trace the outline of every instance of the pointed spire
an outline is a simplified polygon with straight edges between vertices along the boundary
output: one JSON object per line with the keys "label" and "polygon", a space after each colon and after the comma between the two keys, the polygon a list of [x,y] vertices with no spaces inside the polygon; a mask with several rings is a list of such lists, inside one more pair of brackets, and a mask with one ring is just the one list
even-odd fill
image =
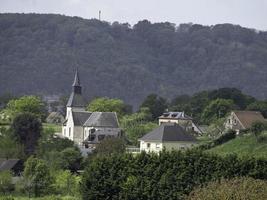
{"label": "pointed spire", "polygon": [[80,81],[79,77],[78,68],[76,68],[75,76],[74,81],[72,85],[73,86],[80,86]]}

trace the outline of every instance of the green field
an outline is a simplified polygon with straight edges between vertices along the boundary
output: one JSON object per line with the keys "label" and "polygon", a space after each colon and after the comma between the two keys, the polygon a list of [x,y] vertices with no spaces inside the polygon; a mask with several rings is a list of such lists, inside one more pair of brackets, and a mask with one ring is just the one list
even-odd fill
{"label": "green field", "polygon": [[245,135],[236,138],[225,143],[221,145],[215,147],[211,149],[207,150],[207,152],[215,153],[223,156],[234,153],[241,157],[246,156],[251,156],[259,158],[263,158],[267,159],[267,142],[257,142],[257,141],[254,135]]}
{"label": "green field", "polygon": [[[56,124],[42,123],[43,129],[52,129],[56,132],[61,132],[62,131],[61,126],[62,125]],[[9,125],[0,125],[0,127],[8,128],[11,126]]]}
{"label": "green field", "polygon": [[81,198],[77,197],[69,196],[65,196],[55,195],[57,196],[52,196],[36,197],[30,197],[32,198],[27,197],[11,196],[0,196],[0,200],[30,200],[28,199],[35,200],[78,200]]}
{"label": "green field", "polygon": [[61,132],[62,131],[61,126],[62,125],[54,124],[44,123],[42,125],[44,130],[45,129],[54,129],[55,132]]}

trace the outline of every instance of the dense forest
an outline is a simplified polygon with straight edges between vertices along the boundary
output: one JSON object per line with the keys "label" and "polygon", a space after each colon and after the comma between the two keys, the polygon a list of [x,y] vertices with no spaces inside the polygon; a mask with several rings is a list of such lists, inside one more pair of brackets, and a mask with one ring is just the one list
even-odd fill
{"label": "dense forest", "polygon": [[50,94],[69,95],[75,67],[79,68],[82,83],[84,87],[84,94],[88,99],[97,96],[104,96],[122,98],[125,102],[137,106],[149,93],[155,93],[169,99],[182,94],[192,94],[198,91],[213,89],[221,87],[235,87],[250,95],[263,99],[267,97],[267,37],[267,32],[253,30],[230,24],[220,24],[212,26],[204,26],[190,23],[177,25],[168,22],[151,24],[148,20],[141,21],[131,27],[129,24],[111,23],[94,19],[89,20],[76,17],[46,14],[0,14],[0,95],[8,92],[16,95],[21,94],[33,94],[46,95]]}

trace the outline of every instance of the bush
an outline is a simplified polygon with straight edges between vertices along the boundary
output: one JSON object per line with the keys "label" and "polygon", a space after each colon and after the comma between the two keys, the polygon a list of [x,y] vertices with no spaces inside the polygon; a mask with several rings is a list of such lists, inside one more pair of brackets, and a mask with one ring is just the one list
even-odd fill
{"label": "bush", "polygon": [[214,144],[217,145],[218,145],[228,142],[228,141],[233,139],[237,136],[236,135],[235,131],[231,130],[229,130],[229,131],[223,134],[218,138],[214,140]]}
{"label": "bush", "polygon": [[168,152],[163,151],[159,155],[142,153],[137,155],[127,154],[117,154],[106,156],[96,157],[90,161],[83,175],[81,185],[81,190],[83,199],[105,199],[108,197],[111,199],[181,199],[192,191],[194,187],[208,182],[214,180],[219,180],[222,178],[231,178],[239,176],[247,176],[267,180],[267,161],[259,159],[251,158],[247,159],[238,157],[234,155],[224,157],[220,157],[215,155],[209,155],[198,150],[182,152],[178,151]]}
{"label": "bush", "polygon": [[14,185],[12,183],[12,175],[10,171],[1,171],[0,174],[0,193],[5,194],[14,190]]}
{"label": "bush", "polygon": [[191,192],[187,198],[185,199],[190,200],[212,200],[216,199],[225,200],[231,199],[232,200],[239,200],[248,199],[255,200],[253,199],[262,200],[266,200],[267,198],[267,182],[262,180],[256,180],[252,178],[248,178],[242,177],[244,178],[235,178],[231,180],[221,179],[223,180],[208,183],[207,186],[205,186],[201,188],[197,188]]}

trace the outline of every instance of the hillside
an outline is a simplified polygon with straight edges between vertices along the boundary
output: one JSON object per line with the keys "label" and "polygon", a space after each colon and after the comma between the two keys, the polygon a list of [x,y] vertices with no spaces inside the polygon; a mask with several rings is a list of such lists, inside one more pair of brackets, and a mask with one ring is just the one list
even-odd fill
{"label": "hillside", "polygon": [[221,155],[227,155],[233,153],[237,154],[239,156],[251,156],[259,158],[267,158],[267,142],[263,142],[261,143],[257,142],[255,137],[252,135],[248,135],[250,136],[246,136],[238,137],[223,144],[215,147],[207,151],[210,152],[215,153]]}
{"label": "hillside", "polygon": [[88,20],[76,17],[70,17],[58,15],[34,14],[0,14],[0,95],[10,92],[16,95],[23,94],[53,94],[68,95],[73,77],[74,68],[79,68],[86,98],[97,96],[119,97],[130,104],[137,105],[150,93],[155,93],[170,98],[179,94],[192,94],[198,91],[222,87],[234,87],[258,98],[267,98],[267,32],[258,32],[235,25],[227,24],[221,24],[213,26],[207,26],[188,24],[175,25],[167,22],[151,24],[148,20],[142,21],[131,27],[127,24],[111,23],[95,20]]}

